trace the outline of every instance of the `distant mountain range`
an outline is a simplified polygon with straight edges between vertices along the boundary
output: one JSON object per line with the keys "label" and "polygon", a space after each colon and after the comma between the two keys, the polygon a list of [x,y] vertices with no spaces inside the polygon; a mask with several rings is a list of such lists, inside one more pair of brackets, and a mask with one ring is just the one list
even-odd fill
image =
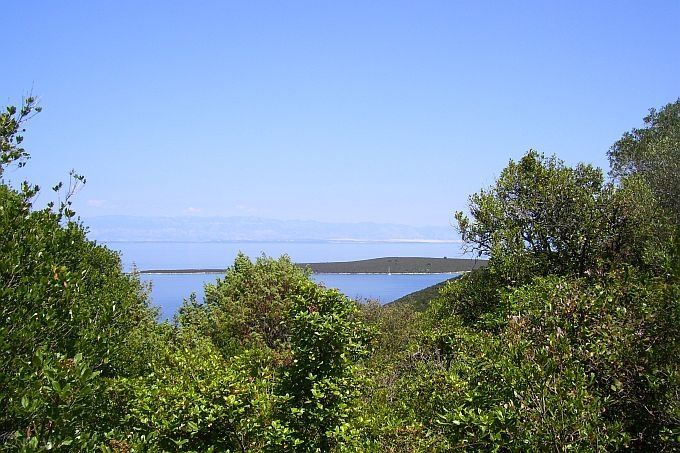
{"label": "distant mountain range", "polygon": [[396,224],[376,223],[332,223],[312,221],[280,220],[252,217],[157,217],[123,216],[93,216],[84,220],[90,231],[89,238],[101,241],[159,241],[182,242],[259,241],[376,241],[433,242],[444,241],[457,242],[457,234],[452,226],[416,227]]}

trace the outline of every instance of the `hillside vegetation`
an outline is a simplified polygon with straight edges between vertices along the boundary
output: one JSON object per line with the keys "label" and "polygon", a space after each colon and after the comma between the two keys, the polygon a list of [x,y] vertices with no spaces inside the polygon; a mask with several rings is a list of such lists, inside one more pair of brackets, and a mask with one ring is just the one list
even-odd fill
{"label": "hillside vegetation", "polygon": [[[365,273],[369,274],[408,273],[451,273],[468,271],[476,269],[485,265],[487,260],[475,259],[435,258],[409,257],[384,257],[380,258],[352,261],[309,263],[296,263],[297,266],[315,273],[334,274],[350,274]],[[138,271],[140,274],[157,273],[155,274],[172,273],[184,274],[191,273],[225,273],[227,269],[146,269]]]}
{"label": "hillside vegetation", "polygon": [[[493,185],[469,197],[469,213],[456,213],[458,228],[469,252],[488,260],[485,266],[444,284],[422,313],[407,304],[357,304],[338,292],[313,284],[307,271],[284,257],[252,260],[240,254],[221,280],[205,286],[205,303],[188,298],[171,323],[160,323],[137,276],[124,274],[118,254],[87,239],[87,231],[70,207],[74,188],[85,179],[73,172],[71,184],[54,186],[62,201],[41,207],[34,205],[39,188],[25,182],[17,187],[2,179],[0,200],[0,449],[11,451],[360,451],[391,452],[473,450],[533,451],[608,450],[672,451],[680,449],[680,182],[680,100],[646,116],[644,127],[624,134],[610,149],[611,175],[584,163],[571,168],[557,158],[530,151],[504,168]],[[0,116],[0,178],[9,167],[22,167],[30,156],[22,147],[24,123],[39,110],[31,97],[20,108],[8,107]]]}
{"label": "hillside vegetation", "polygon": [[386,304],[387,305],[394,305],[405,304],[410,306],[417,311],[422,311],[426,309],[431,301],[437,299],[441,290],[455,279],[460,277],[460,275],[456,275],[456,276],[439,283],[408,294]]}
{"label": "hillside vegetation", "polygon": [[395,257],[380,258],[343,262],[301,263],[300,266],[309,268],[312,272],[323,273],[379,273],[383,274],[392,273],[449,273],[469,271],[482,267],[487,262],[483,260],[476,260],[452,258]]}

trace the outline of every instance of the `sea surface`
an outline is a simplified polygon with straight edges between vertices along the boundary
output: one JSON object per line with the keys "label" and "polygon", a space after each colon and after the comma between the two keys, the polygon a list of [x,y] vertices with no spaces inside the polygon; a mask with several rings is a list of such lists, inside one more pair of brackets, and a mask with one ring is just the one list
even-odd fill
{"label": "sea surface", "polygon": [[[295,262],[349,261],[390,256],[413,257],[463,257],[458,243],[431,242],[426,243],[418,242],[229,242],[211,243],[177,242],[103,242],[107,247],[120,252],[125,270],[174,269],[228,268],[240,250],[253,259],[264,254],[275,258],[286,253]],[[336,288],[349,297],[359,300],[375,300],[385,303],[453,277],[451,274],[315,274],[312,279],[326,286]],[[221,274],[144,274],[141,279],[152,284],[151,298],[154,304],[160,307],[162,319],[171,319],[184,300],[194,292],[200,301],[203,296],[203,285],[214,282]]]}
{"label": "sea surface", "polygon": [[[349,297],[358,301],[375,300],[384,304],[417,290],[422,289],[453,277],[455,274],[394,274],[390,275],[382,274],[314,274],[311,279],[327,287],[336,288]],[[160,319],[171,319],[185,300],[194,292],[200,302],[203,297],[203,288],[206,283],[215,283],[216,279],[224,276],[217,274],[143,274],[140,280],[152,283],[152,302],[161,309]]]}

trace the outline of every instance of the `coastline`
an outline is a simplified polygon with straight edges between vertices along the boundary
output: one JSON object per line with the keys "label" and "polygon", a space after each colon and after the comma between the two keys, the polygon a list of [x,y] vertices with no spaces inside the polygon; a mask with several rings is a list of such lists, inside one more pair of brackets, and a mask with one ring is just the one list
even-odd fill
{"label": "coastline", "polygon": [[[387,275],[391,274],[400,275],[451,274],[457,274],[474,270],[486,265],[486,260],[476,259],[446,258],[412,257],[384,257],[364,260],[337,262],[301,263],[296,263],[297,266],[309,269],[315,274],[329,274],[348,275],[352,274],[375,275]],[[212,274],[225,274],[228,269],[202,268],[194,269],[149,269],[136,271],[142,275],[155,275]]]}

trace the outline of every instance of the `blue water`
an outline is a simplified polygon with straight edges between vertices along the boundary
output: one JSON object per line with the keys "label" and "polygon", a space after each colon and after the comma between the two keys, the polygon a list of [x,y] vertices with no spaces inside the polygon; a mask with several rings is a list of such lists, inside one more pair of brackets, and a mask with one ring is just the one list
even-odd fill
{"label": "blue water", "polygon": [[[382,303],[386,303],[417,290],[422,289],[453,277],[453,274],[422,274],[416,275],[394,274],[390,275],[378,274],[313,274],[312,279],[329,287],[336,288],[352,299],[359,300],[376,300]],[[161,319],[171,319],[184,300],[192,293],[196,293],[198,299],[202,300],[204,283],[213,283],[222,275],[212,274],[146,274],[141,276],[141,280],[152,283],[152,302],[161,308]]]}
{"label": "blue water", "polygon": [[[264,253],[275,258],[286,253],[295,262],[349,261],[389,256],[424,257],[462,257],[458,243],[395,243],[315,242],[300,243],[296,242],[195,243],[110,242],[104,245],[121,253],[124,269],[128,271],[135,267],[141,270],[152,269],[226,268],[232,264],[237,253],[241,251],[254,259]],[[410,293],[427,287],[452,277],[450,274],[404,275],[358,274],[350,275],[328,274],[315,274],[312,279],[329,287],[337,288],[349,297],[360,300],[370,299],[386,303]],[[161,319],[170,319],[185,299],[193,292],[202,300],[203,285],[214,281],[221,275],[211,274],[145,274],[141,279],[152,284],[151,301],[161,308]]]}

